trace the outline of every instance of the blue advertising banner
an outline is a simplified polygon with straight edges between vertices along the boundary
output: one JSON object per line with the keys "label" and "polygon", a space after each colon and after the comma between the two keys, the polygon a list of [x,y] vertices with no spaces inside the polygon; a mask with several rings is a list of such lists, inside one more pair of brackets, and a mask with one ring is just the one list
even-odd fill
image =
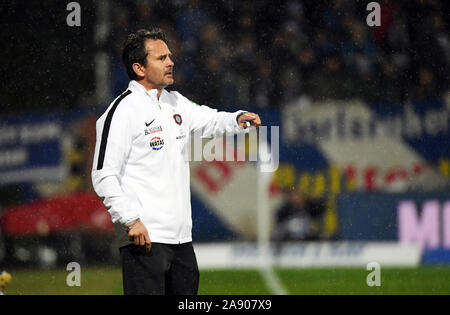
{"label": "blue advertising banner", "polygon": [[414,243],[418,245],[423,255],[424,262],[449,262],[450,240],[450,192],[442,192],[440,193],[403,193],[395,194],[373,193],[364,193],[342,194],[338,197],[337,202],[339,223],[338,240],[344,240],[391,241],[396,240],[402,243]]}
{"label": "blue advertising banner", "polygon": [[23,116],[4,118],[0,119],[0,185],[16,183],[43,181],[60,180],[64,175],[61,142],[64,129],[63,123],[61,117],[33,115],[35,116]]}

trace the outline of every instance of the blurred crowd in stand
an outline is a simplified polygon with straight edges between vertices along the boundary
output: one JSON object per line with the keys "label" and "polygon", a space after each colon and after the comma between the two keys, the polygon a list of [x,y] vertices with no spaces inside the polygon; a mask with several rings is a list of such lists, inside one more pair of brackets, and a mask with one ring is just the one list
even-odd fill
{"label": "blurred crowd in stand", "polygon": [[69,27],[66,23],[67,12],[59,0],[50,0],[37,2],[6,0],[0,11],[5,30],[1,34],[3,41],[8,43],[1,52],[5,61],[0,67],[0,75],[4,80],[0,90],[3,102],[0,113],[10,113],[43,111],[58,112],[82,109],[91,106],[102,108],[126,88],[128,80],[120,58],[122,45],[127,35],[140,28],[161,27],[168,35],[175,60],[176,85],[172,87],[195,101],[225,110],[233,108],[279,108],[300,97],[316,100],[321,99],[361,98],[373,103],[392,103],[440,97],[450,84],[448,74],[450,55],[449,2],[442,0],[378,0],[381,10],[381,26],[370,27],[367,23],[369,1],[355,0],[314,1],[298,0],[253,1],[245,0],[153,0],[79,1],[82,11],[81,27]]}
{"label": "blurred crowd in stand", "polygon": [[315,100],[331,98],[339,99],[360,98],[373,103],[419,100],[439,97],[449,86],[448,72],[450,57],[450,44],[447,3],[438,0],[378,1],[381,8],[381,26],[371,27],[367,26],[367,1],[347,1],[343,0],[327,1],[209,1],[187,0],[157,1],[144,0],[134,1],[116,1],[111,13],[114,27],[110,34],[108,52],[112,62],[112,92],[115,96],[126,88],[127,78],[120,59],[121,45],[127,34],[137,29],[158,26],[164,29],[170,38],[170,46],[175,58],[176,89],[198,102],[226,110],[230,106],[266,108],[278,108],[302,96]]}

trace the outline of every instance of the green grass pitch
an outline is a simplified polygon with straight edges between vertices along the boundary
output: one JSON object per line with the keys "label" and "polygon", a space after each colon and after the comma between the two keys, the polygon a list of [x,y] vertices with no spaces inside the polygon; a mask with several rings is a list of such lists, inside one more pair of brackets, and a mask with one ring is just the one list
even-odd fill
{"label": "green grass pitch", "polygon": [[[289,294],[450,294],[450,265],[440,267],[394,268],[381,268],[381,286],[369,287],[366,283],[366,278],[369,273],[364,267],[358,268],[325,268],[275,269],[276,274]],[[12,295],[19,294],[107,294],[122,294],[121,272],[119,268],[97,267],[81,268],[81,287],[68,287],[65,280],[70,271],[62,270],[8,270],[14,278],[3,293]],[[257,270],[201,270],[199,294],[224,295],[267,295],[272,294]]]}

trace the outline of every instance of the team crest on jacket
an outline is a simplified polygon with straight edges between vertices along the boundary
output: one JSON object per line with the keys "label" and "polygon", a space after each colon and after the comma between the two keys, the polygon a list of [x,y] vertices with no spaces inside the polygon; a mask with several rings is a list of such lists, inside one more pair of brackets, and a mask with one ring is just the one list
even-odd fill
{"label": "team crest on jacket", "polygon": [[154,150],[160,150],[164,145],[164,140],[159,137],[153,137],[150,141],[150,147]]}
{"label": "team crest on jacket", "polygon": [[181,115],[177,114],[174,114],[173,117],[175,121],[178,125],[181,125],[182,124],[182,120]]}

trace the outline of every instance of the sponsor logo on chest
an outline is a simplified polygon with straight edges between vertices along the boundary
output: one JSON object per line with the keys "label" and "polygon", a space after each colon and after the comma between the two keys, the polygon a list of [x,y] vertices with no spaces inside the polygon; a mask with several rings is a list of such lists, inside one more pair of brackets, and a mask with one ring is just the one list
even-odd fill
{"label": "sponsor logo on chest", "polygon": [[145,135],[148,135],[153,134],[158,132],[162,132],[162,126],[156,126],[154,127],[145,129],[144,131]]}
{"label": "sponsor logo on chest", "polygon": [[164,140],[159,137],[153,137],[150,141],[150,146],[152,149],[153,150],[159,150],[163,148],[164,144]]}

